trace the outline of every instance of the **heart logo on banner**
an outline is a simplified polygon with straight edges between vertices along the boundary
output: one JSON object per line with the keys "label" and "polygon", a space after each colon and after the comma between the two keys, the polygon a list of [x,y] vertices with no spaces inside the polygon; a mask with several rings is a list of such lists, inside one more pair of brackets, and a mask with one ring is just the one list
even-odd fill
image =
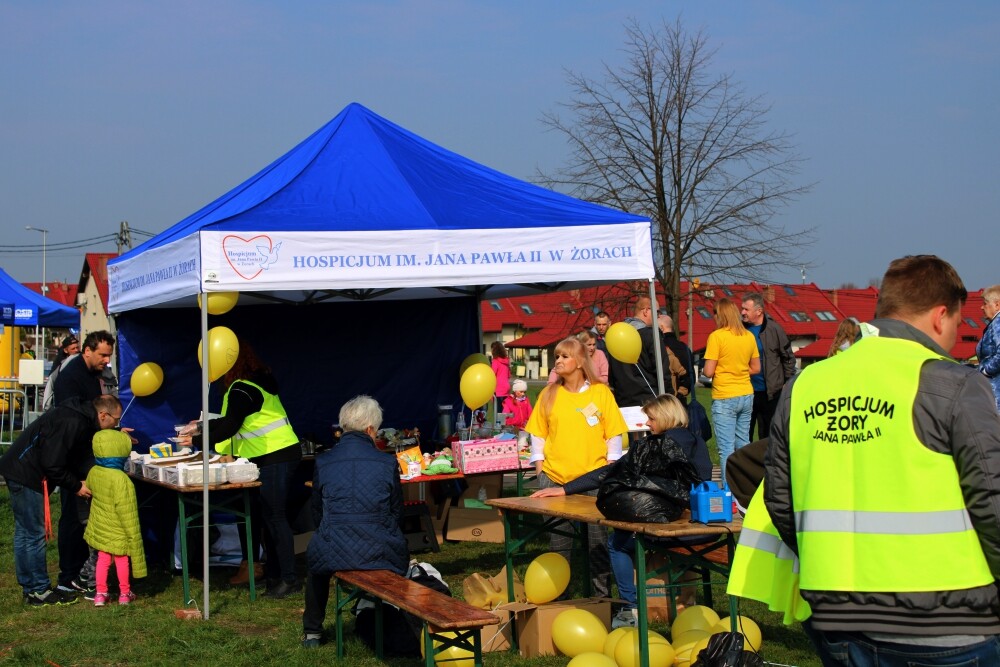
{"label": "heart logo on banner", "polygon": [[258,235],[248,239],[234,235],[228,235],[223,238],[223,250],[226,260],[237,274],[245,280],[253,280],[266,268],[269,263],[273,263],[272,256],[276,248],[273,248],[271,238],[267,235]]}

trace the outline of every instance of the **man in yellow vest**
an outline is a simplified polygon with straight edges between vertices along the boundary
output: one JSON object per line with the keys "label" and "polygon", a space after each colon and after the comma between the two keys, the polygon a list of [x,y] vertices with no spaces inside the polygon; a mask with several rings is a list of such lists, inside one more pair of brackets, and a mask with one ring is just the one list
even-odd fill
{"label": "man in yellow vest", "polygon": [[765,459],[764,503],[782,541],[798,555],[800,592],[811,608],[811,637],[825,665],[918,665],[1000,664],[1000,599],[996,582],[1000,574],[1000,423],[988,381],[974,370],[950,359],[967,293],[954,268],[936,256],[922,255],[893,260],[884,276],[873,321],[864,328],[868,334],[845,352],[808,367],[784,389],[771,429],[771,441]]}

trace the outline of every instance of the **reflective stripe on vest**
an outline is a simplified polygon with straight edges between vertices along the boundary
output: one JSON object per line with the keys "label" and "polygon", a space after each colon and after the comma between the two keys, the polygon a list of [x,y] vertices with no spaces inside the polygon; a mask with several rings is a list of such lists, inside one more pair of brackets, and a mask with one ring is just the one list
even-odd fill
{"label": "reflective stripe on vest", "polygon": [[904,535],[930,535],[961,532],[974,529],[966,509],[929,512],[896,512],[813,510],[795,513],[796,530],[800,532],[837,532],[871,534]]}
{"label": "reflective stripe on vest", "polygon": [[727,594],[756,600],[765,603],[771,611],[783,612],[785,625],[807,619],[811,614],[811,609],[799,593],[798,582],[798,559],[793,551],[780,540],[763,500],[763,484],[761,484],[751,501],[745,517],[732,563],[727,588]]}
{"label": "reflective stripe on vest", "polygon": [[806,590],[904,593],[962,590],[994,583],[967,510],[953,456],[929,450],[918,438],[914,424],[914,407],[923,364],[946,359],[917,342],[893,338],[865,337],[840,354],[805,368],[792,387],[788,434],[791,492],[794,507],[802,588]]}
{"label": "reflective stripe on vest", "polygon": [[283,426],[290,426],[290,422],[287,418],[281,418],[262,427],[257,428],[253,431],[239,431],[233,438],[245,439],[249,439],[257,437],[261,437]]}
{"label": "reflective stripe on vest", "polygon": [[[291,426],[279,397],[266,391],[255,383],[244,380],[236,381],[249,385],[257,389],[263,397],[263,403],[259,411],[247,416],[236,435],[228,441],[216,444],[216,451],[224,454],[231,452],[238,457],[254,458],[275,452],[298,443],[298,439]],[[223,398],[223,414],[228,407],[229,390]],[[235,381],[230,390],[236,385]]]}

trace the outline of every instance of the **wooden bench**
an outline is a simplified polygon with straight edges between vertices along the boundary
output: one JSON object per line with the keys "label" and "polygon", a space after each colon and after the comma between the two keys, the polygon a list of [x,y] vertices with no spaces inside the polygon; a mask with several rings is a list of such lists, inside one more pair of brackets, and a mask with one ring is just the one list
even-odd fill
{"label": "wooden bench", "polygon": [[[336,634],[338,659],[343,657],[343,629],[341,612],[356,599],[365,598],[375,601],[376,654],[379,659],[383,658],[382,602],[388,603],[419,618],[423,624],[422,641],[426,667],[434,667],[434,655],[451,647],[472,651],[476,667],[482,666],[481,628],[500,622],[496,615],[434,590],[388,570],[353,570],[335,572],[336,590]],[[454,633],[454,636],[443,636],[444,632]]]}

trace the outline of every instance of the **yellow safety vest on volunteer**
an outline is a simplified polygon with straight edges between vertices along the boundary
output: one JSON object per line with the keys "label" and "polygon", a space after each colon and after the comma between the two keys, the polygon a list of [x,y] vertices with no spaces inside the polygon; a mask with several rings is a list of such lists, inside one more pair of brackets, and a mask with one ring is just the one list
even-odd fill
{"label": "yellow safety vest on volunteer", "polygon": [[[280,400],[277,395],[271,394],[252,382],[238,380],[259,389],[263,397],[263,405],[259,411],[247,417],[236,435],[230,439],[216,444],[215,449],[222,454],[232,453],[234,456],[250,458],[257,457],[277,451],[298,443],[299,441],[291,426]],[[223,415],[228,405],[229,390],[223,399]]]}
{"label": "yellow safety vest on volunteer", "polygon": [[950,455],[933,452],[918,440],[913,423],[913,409],[922,365],[931,360],[946,359],[918,343],[896,338],[866,337],[841,354],[805,368],[792,387],[789,438],[791,468],[790,477],[800,560],[800,585],[803,590],[879,592],[923,592],[967,589],[994,583],[965,505],[954,460]]}
{"label": "yellow safety vest on volunteer", "polygon": [[743,521],[742,528],[731,566],[727,588],[727,594],[759,601],[767,604],[770,610],[784,613],[783,623],[787,625],[805,620],[811,615],[811,608],[799,593],[798,560],[793,551],[781,540],[764,503],[762,483],[755,492]]}

